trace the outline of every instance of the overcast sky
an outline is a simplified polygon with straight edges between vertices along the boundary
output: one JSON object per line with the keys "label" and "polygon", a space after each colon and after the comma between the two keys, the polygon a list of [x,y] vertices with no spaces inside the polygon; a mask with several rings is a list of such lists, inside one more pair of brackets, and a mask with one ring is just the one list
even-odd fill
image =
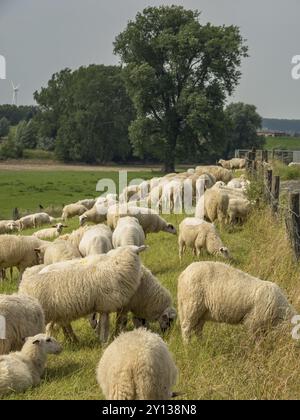
{"label": "overcast sky", "polygon": [[66,67],[75,68],[93,63],[111,64],[119,62],[112,52],[112,43],[116,35],[124,29],[128,20],[134,18],[137,12],[150,5],[177,4],[202,11],[202,23],[209,21],[214,24],[239,25],[249,47],[250,58],[244,60],[242,68],[243,76],[232,100],[255,104],[263,117],[288,118],[300,118],[300,82],[291,78],[292,57],[300,54],[300,0],[187,0],[183,1],[149,0],[0,0],[0,55],[5,56],[7,64],[7,80],[0,80],[0,103],[11,103],[12,96],[10,80],[21,84],[19,104],[33,104],[33,92],[46,84],[52,74]]}

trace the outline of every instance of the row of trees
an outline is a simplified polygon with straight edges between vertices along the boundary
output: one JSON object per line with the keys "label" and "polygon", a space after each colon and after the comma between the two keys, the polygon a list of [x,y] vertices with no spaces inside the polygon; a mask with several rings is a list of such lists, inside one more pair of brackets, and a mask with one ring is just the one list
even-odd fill
{"label": "row of trees", "polygon": [[20,123],[15,133],[15,143],[28,148],[40,147],[55,150],[56,156],[65,161],[78,161],[90,163],[102,163],[112,161],[125,161],[135,156],[141,159],[163,162],[166,171],[174,171],[176,161],[198,162],[228,155],[236,148],[257,146],[259,141],[255,131],[261,126],[261,119],[254,106],[239,103],[226,106],[226,100],[233,92],[239,81],[241,60],[247,56],[247,49],[237,27],[214,26],[210,24],[201,25],[199,13],[177,6],[165,7],[149,7],[137,16],[116,39],[113,51],[120,57],[121,66],[92,65],[73,71],[66,69],[53,75],[47,86],[34,94],[39,110],[33,109],[32,123]]}

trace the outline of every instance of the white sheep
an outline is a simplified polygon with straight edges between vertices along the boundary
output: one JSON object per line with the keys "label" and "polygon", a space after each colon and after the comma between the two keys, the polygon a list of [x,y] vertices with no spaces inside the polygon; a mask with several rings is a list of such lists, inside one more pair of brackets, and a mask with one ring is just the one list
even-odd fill
{"label": "white sheep", "polygon": [[139,207],[123,205],[115,205],[110,207],[109,207],[107,215],[107,223],[112,229],[116,228],[119,218],[123,217],[130,216],[137,218],[145,233],[155,233],[161,231],[168,232],[166,233],[176,234],[176,229],[173,225],[168,223],[155,212],[148,208]]}
{"label": "white sheep", "polygon": [[224,258],[230,258],[230,256],[228,248],[224,246],[222,241],[216,228],[213,224],[207,222],[201,219],[195,218],[185,218],[181,223],[179,227],[179,236],[178,240],[179,250],[179,255],[180,261],[186,248],[187,247],[192,248],[195,255],[199,256],[202,249],[207,251],[210,254],[220,256]]}
{"label": "white sheep", "polygon": [[4,234],[11,233],[15,231],[20,230],[20,224],[17,222],[13,220],[4,220],[0,221],[0,234]]}
{"label": "white sheep", "polygon": [[146,247],[137,247],[131,246],[124,249],[115,256],[110,257],[105,255],[93,256],[79,260],[67,261],[46,266],[35,267],[26,271],[20,284],[19,291],[35,298],[40,302],[45,314],[46,323],[57,323],[64,327],[64,332],[71,340],[76,340],[75,334],[68,328],[71,322],[95,312],[105,314],[106,324],[103,334],[103,341],[107,340],[108,318],[110,312],[116,312],[126,305],[139,287],[141,275],[141,265],[139,254]]}
{"label": "white sheep", "polygon": [[68,226],[61,224],[63,223],[59,223],[55,226],[54,226],[51,228],[40,230],[34,233],[33,232],[33,236],[43,240],[50,240],[56,238],[58,238],[61,234],[64,228],[67,228]]}
{"label": "white sheep", "polygon": [[0,354],[6,354],[12,351],[20,350],[24,344],[23,341],[24,337],[32,336],[44,332],[45,328],[45,323],[43,310],[37,300],[28,296],[13,294],[11,295],[0,295],[0,315],[5,323],[5,339],[0,339]]}
{"label": "white sheep", "polygon": [[244,223],[246,220],[250,212],[251,208],[251,204],[249,200],[241,198],[230,198],[229,202],[228,211],[228,223],[232,224],[239,223]]}
{"label": "white sheep", "polygon": [[218,166],[200,166],[196,167],[196,174],[200,175],[205,174],[209,174],[215,177],[216,181],[222,181],[226,183],[227,183],[233,178],[232,173],[231,171],[225,168]]}
{"label": "white sheep", "polygon": [[93,208],[87,211],[80,216],[79,215],[79,220],[80,226],[82,226],[88,222],[91,222],[96,224],[105,222],[106,220],[107,211],[108,207],[105,203],[101,204],[98,201]]}
{"label": "white sheep", "polygon": [[156,334],[140,328],[130,332],[123,333],[119,336],[108,346],[103,355],[97,368],[97,380],[105,397],[110,400],[169,400],[173,395],[171,389],[176,383],[177,376],[178,372],[167,346],[161,338]]}
{"label": "white sheep", "polygon": [[88,210],[86,207],[81,204],[74,203],[72,204],[66,205],[63,209],[62,216],[62,220],[66,220],[73,217],[80,216]]}
{"label": "white sheep", "polygon": [[183,340],[188,340],[194,332],[201,336],[205,321],[233,324],[242,324],[255,334],[261,333],[285,320],[291,319],[295,312],[278,286],[274,283],[263,281],[230,266],[219,262],[198,262],[190,265],[180,276],[178,280],[178,308]]}
{"label": "white sheep", "polygon": [[81,240],[79,244],[79,250],[82,256],[85,257],[93,255],[105,254],[112,249],[112,231],[108,226],[104,225],[98,225],[88,229],[83,235]]}
{"label": "white sheep", "polygon": [[133,217],[125,217],[120,219],[119,219],[115,230],[112,236],[112,242],[114,248],[130,245],[142,246],[145,242],[145,235],[142,227],[137,219]]}
{"label": "white sheep", "polygon": [[49,265],[58,262],[62,261],[66,261],[76,259],[82,257],[77,247],[76,247],[69,242],[70,241],[60,240],[60,238],[51,243],[50,241],[49,245],[43,245],[35,249],[36,254],[37,252],[38,260],[39,264]]}
{"label": "white sheep", "polygon": [[76,204],[82,205],[87,209],[89,210],[92,209],[96,202],[96,199],[85,199],[78,201]]}
{"label": "white sheep", "polygon": [[196,206],[195,217],[201,219],[207,218],[212,223],[218,220],[221,224],[225,224],[227,217],[227,212],[229,204],[229,198],[228,194],[217,186],[217,183],[215,186],[205,191],[204,195],[202,195],[198,201]]}
{"label": "white sheep", "polygon": [[0,396],[3,396],[12,392],[23,392],[32,387],[37,386],[40,382],[45,369],[48,354],[59,354],[62,350],[60,344],[53,338],[43,334],[39,334],[32,337],[27,338],[25,343],[21,351],[0,356]]}
{"label": "white sheep", "polygon": [[38,262],[36,254],[35,249],[42,245],[46,245],[48,243],[32,236],[1,235],[0,252],[0,268],[5,268],[17,267],[20,273],[20,279],[24,271],[27,267],[31,267],[39,263]]}

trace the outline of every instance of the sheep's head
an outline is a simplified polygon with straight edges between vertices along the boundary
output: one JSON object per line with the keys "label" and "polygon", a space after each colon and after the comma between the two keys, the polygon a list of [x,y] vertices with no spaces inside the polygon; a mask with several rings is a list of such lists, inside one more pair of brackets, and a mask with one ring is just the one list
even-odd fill
{"label": "sheep's head", "polygon": [[160,325],[161,331],[164,332],[168,330],[171,326],[174,321],[175,321],[177,317],[177,313],[174,307],[168,307],[163,313],[158,320]]}
{"label": "sheep's head", "polygon": [[88,217],[84,214],[80,216],[79,217],[79,222],[80,226],[83,226],[87,221]]}
{"label": "sheep's head", "polygon": [[54,338],[50,337],[45,334],[38,334],[37,336],[31,337],[25,339],[25,343],[24,347],[35,346],[37,346],[46,353],[49,354],[57,354],[61,353],[62,349],[62,347]]}
{"label": "sheep's head", "polygon": [[219,253],[222,257],[226,259],[230,259],[231,257],[230,253],[227,247],[220,247],[219,252]]}
{"label": "sheep's head", "polygon": [[44,264],[44,257],[47,246],[40,246],[39,248],[35,248],[34,251],[36,255],[36,260],[38,265],[43,264]]}
{"label": "sheep's head", "polygon": [[177,233],[177,231],[175,227],[173,227],[175,226],[171,224],[167,224],[167,225],[164,229],[165,232],[176,235]]}

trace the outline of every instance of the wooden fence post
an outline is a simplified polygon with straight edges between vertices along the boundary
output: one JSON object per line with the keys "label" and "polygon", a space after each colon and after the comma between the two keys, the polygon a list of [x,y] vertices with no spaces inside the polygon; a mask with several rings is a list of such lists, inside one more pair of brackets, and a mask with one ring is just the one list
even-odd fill
{"label": "wooden fence post", "polygon": [[289,192],[289,208],[286,215],[286,225],[289,238],[292,245],[293,250],[295,258],[298,261],[300,257],[300,192]]}
{"label": "wooden fence post", "polygon": [[280,188],[280,177],[275,175],[274,180],[272,187],[272,210],[273,214],[276,214],[278,211],[279,202]]}
{"label": "wooden fence post", "polygon": [[266,171],[265,180],[265,190],[264,194],[265,196],[265,200],[269,203],[271,202],[272,190],[272,186],[273,172],[272,170],[268,170]]}

